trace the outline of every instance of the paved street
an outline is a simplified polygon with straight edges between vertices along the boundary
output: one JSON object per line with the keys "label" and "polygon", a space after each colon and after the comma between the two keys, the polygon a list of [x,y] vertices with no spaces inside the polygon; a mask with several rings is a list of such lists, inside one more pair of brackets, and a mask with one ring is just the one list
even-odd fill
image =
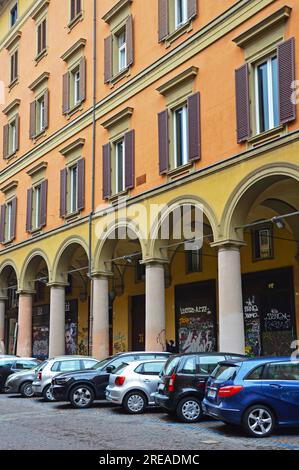
{"label": "paved street", "polygon": [[145,415],[131,416],[124,414],[120,409],[105,403],[97,403],[89,410],[73,410],[69,405],[54,403],[45,403],[40,399],[27,400],[17,397],[11,397],[0,394],[0,450],[8,449],[91,450],[130,450],[134,449],[147,450],[185,450],[223,449],[227,450],[270,449],[276,450],[289,449],[299,450],[299,430],[279,431],[272,437],[262,440],[251,439],[241,434],[239,430],[225,426],[219,422],[207,420],[199,424],[189,425],[174,422],[166,415],[157,410],[147,412]]}

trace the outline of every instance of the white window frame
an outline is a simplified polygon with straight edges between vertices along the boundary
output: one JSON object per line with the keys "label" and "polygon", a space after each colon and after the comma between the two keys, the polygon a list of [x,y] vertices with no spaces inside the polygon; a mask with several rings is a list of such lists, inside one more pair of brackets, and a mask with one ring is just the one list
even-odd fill
{"label": "white window frame", "polygon": [[[120,139],[122,140],[117,141],[115,145],[115,190],[116,194],[123,192],[125,188],[125,143],[124,139]],[[122,163],[123,171],[122,186],[120,189],[119,184],[119,177],[118,179],[119,173],[119,145],[122,144],[122,153],[123,151],[122,158]]]}
{"label": "white window frame", "polygon": [[[173,128],[174,136],[174,160],[175,168],[177,168],[188,163],[188,108],[186,104],[173,110],[173,120],[174,130]],[[179,164],[178,160],[177,143],[177,123],[176,116],[177,112],[182,109],[183,110],[182,131],[183,136],[182,143],[182,164]]]}
{"label": "white window frame", "polygon": [[[259,98],[259,91],[258,70],[259,66],[267,62],[268,90],[268,97],[269,107],[268,111],[269,121],[269,130],[270,130],[276,127],[274,121],[274,113],[273,90],[273,84],[272,63],[272,59],[278,57],[274,54],[260,61],[255,65],[255,97],[256,119],[256,133],[259,134],[262,132],[260,127],[260,123]],[[263,131],[266,132],[267,130]]]}
{"label": "white window frame", "polygon": [[[126,33],[124,29],[117,37],[118,43],[118,71],[120,72],[126,68],[127,66],[127,50],[126,37]],[[121,45],[120,42],[120,41],[123,36],[124,37],[124,41]],[[122,66],[122,60],[124,57],[124,62]]]}
{"label": "white window frame", "polygon": [[6,235],[6,241],[10,241],[12,238],[12,203],[11,201],[6,204],[7,216],[7,220]]}
{"label": "white window frame", "polygon": [[16,152],[16,137],[17,139],[16,132],[16,121],[14,118],[9,124],[9,138],[10,144],[9,153],[12,154]]}
{"label": "white window frame", "polygon": [[[175,0],[175,28],[177,29],[188,21],[188,4],[187,0]],[[183,17],[181,21],[179,19],[179,11],[181,7],[182,9]]]}
{"label": "white window frame", "polygon": [[34,222],[35,226],[36,229],[40,227],[40,216],[41,198],[41,186],[39,185],[34,188],[35,207],[35,218]]}
{"label": "white window frame", "polygon": [[43,131],[45,128],[45,103],[44,96],[43,96],[38,100],[39,114],[39,121],[38,126],[39,124],[38,133]]}
{"label": "white window frame", "polygon": [[[70,213],[72,213],[77,212],[78,208],[78,166],[77,164],[69,168],[70,174],[70,180],[69,178],[70,186]],[[74,182],[76,183],[75,186],[76,190],[74,190]]]}
{"label": "white window frame", "polygon": [[80,80],[81,82],[80,70],[77,70],[73,72],[74,76],[74,106],[78,105],[80,102]]}

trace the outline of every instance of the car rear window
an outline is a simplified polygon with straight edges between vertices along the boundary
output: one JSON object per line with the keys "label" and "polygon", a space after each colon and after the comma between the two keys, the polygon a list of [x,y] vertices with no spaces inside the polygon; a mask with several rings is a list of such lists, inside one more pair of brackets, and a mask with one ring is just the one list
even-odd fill
{"label": "car rear window", "polygon": [[165,365],[164,371],[163,375],[164,375],[168,376],[172,374],[176,368],[181,358],[180,356],[176,356],[171,358],[170,358]]}
{"label": "car rear window", "polygon": [[200,374],[211,375],[218,363],[225,360],[225,356],[201,356],[200,359]]}
{"label": "car rear window", "polygon": [[235,365],[229,364],[225,365],[220,363],[212,373],[211,375],[213,379],[225,381],[232,379],[235,374],[237,370],[237,366]]}

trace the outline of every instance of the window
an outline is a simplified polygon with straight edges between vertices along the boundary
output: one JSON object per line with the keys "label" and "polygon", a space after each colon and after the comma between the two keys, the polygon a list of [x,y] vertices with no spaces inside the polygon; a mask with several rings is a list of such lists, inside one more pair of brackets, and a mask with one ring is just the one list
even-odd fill
{"label": "window", "polygon": [[13,84],[18,78],[18,50],[15,51],[15,52],[11,54],[10,59],[10,84]]}
{"label": "window", "polygon": [[239,368],[235,365],[225,365],[219,364],[213,372],[212,371],[211,377],[218,381],[222,381],[224,382],[233,378],[236,374]]}
{"label": "window", "polygon": [[173,111],[174,136],[174,162],[175,168],[182,166],[188,162],[188,117],[187,106],[183,106]]}
{"label": "window", "polygon": [[17,361],[14,368],[24,370],[29,370],[35,368],[37,365],[37,363],[32,361]]}
{"label": "window", "polygon": [[154,363],[146,363],[142,364],[135,369],[135,372],[143,375],[147,375],[158,376],[163,368],[164,362],[158,362]]}
{"label": "window", "polygon": [[45,128],[45,99],[43,95],[38,101],[37,99],[37,133],[41,133]]}
{"label": "window", "polygon": [[47,46],[47,21],[45,17],[38,25],[37,28],[37,56],[41,55],[46,50]]}
{"label": "window", "polygon": [[83,365],[85,369],[90,369],[96,364],[98,364],[98,362],[94,360],[85,359],[84,361],[83,359]]}
{"label": "window", "polygon": [[82,9],[81,0],[71,0],[70,13],[70,18],[71,22],[74,20],[82,13]]}
{"label": "window", "polygon": [[69,178],[70,184],[70,212],[72,213],[77,211],[78,209],[78,169],[77,165],[75,165],[70,168],[69,174],[70,172],[70,180]]}
{"label": "window", "polygon": [[18,17],[18,4],[16,3],[12,8],[10,11],[10,26],[13,27],[17,21]]}
{"label": "window", "polygon": [[84,57],[82,57],[77,64],[72,67],[63,77],[63,114],[68,114],[75,109],[85,100],[86,96],[86,83],[85,79],[86,67],[86,61]]}
{"label": "window", "polygon": [[175,27],[177,28],[181,26],[183,24],[187,22],[188,18],[188,7],[187,0],[175,0]]}
{"label": "window", "polygon": [[76,70],[72,72],[73,78],[73,90],[74,102],[74,106],[75,106],[80,103],[80,73],[79,69],[76,69]]}
{"label": "window", "polygon": [[45,179],[38,184],[36,184],[27,190],[27,202],[26,225],[26,232],[30,233],[34,231],[39,230],[46,225],[47,213],[47,203],[48,181]]}
{"label": "window", "polygon": [[260,380],[262,377],[263,372],[264,368],[264,365],[257,367],[251,372],[248,375],[245,379],[248,380]]}
{"label": "window", "polygon": [[212,356],[208,357],[201,356],[200,359],[200,373],[202,374],[211,375],[211,374],[218,364],[220,362],[225,360],[225,356]]}
{"label": "window", "polygon": [[19,149],[19,116],[18,114],[12,119],[11,119],[9,123],[4,126],[3,131],[3,158],[5,159],[10,157],[14,155]]}
{"label": "window", "polygon": [[34,188],[33,195],[33,225],[32,223],[33,228],[39,228],[41,224],[40,216],[41,214],[41,186],[39,185]]}
{"label": "window", "polygon": [[116,194],[121,192],[124,191],[125,187],[125,149],[124,140],[121,140],[115,144],[115,192]]}
{"label": "window", "polygon": [[198,249],[194,250],[190,250],[186,251],[186,269],[187,273],[191,273],[200,272],[202,271],[202,250]]}
{"label": "window", "polygon": [[60,367],[60,369],[59,367],[60,372],[66,372],[71,371],[80,370],[80,361],[78,360],[70,360],[66,361],[62,361],[59,363]]}
{"label": "window", "polygon": [[256,261],[260,260],[269,259],[273,257],[273,229],[272,225],[267,227],[261,227],[257,229],[253,230],[253,248],[254,260]]}
{"label": "window", "polygon": [[13,236],[13,231],[14,233],[13,226],[13,222],[14,224],[13,217],[13,202],[11,201],[6,204],[6,212],[5,231],[5,240],[8,241],[12,240]]}
{"label": "window", "polygon": [[276,362],[267,364],[263,376],[263,380],[275,380],[284,381],[282,380],[291,381],[299,381],[299,361],[289,361],[291,362],[282,363]]}
{"label": "window", "polygon": [[16,135],[17,131],[16,122],[14,119],[9,125],[9,152],[10,154],[14,154],[16,151],[16,147],[17,137]]}
{"label": "window", "polygon": [[118,48],[118,71],[120,72],[124,69],[126,68],[126,33],[127,32],[123,31],[117,36]]}
{"label": "window", "polygon": [[44,131],[48,128],[49,100],[49,92],[50,91],[46,90],[36,99],[30,104],[30,138],[34,139],[44,133]]}
{"label": "window", "polygon": [[279,124],[279,110],[278,87],[278,79],[277,56],[273,56],[255,66],[255,82],[256,104],[256,128],[257,134],[261,133],[278,126]]}

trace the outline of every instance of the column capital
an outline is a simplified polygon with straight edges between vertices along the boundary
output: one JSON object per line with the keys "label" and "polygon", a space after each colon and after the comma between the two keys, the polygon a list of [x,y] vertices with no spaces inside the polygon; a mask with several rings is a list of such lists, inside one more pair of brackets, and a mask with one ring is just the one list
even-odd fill
{"label": "column capital", "polygon": [[231,239],[226,239],[224,240],[219,240],[212,243],[209,245],[212,247],[220,249],[234,250],[239,250],[242,246],[246,246],[246,242],[241,240]]}
{"label": "column capital", "polygon": [[109,271],[93,271],[91,274],[91,280],[102,279],[109,279],[113,277],[114,275],[114,273]]}
{"label": "column capital", "polygon": [[169,260],[164,258],[148,258],[144,260],[139,261],[141,262],[139,263],[146,266],[159,265],[164,265],[169,264]]}
{"label": "column capital", "polygon": [[48,283],[47,282],[47,287],[54,288],[66,288],[68,285],[68,283],[60,282],[54,282],[56,281]]}
{"label": "column capital", "polygon": [[31,296],[36,294],[36,291],[34,290],[22,289],[17,291],[17,295]]}

